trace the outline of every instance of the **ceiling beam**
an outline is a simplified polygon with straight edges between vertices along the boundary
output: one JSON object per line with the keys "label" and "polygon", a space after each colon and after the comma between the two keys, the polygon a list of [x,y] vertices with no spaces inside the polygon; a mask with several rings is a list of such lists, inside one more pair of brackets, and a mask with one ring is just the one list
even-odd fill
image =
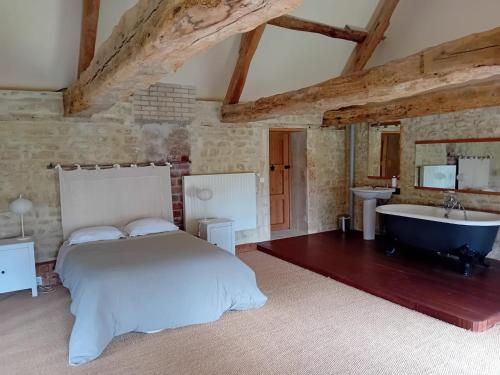
{"label": "ceiling beam", "polygon": [[367,29],[368,34],[365,40],[357,45],[350,56],[345,66],[342,74],[346,75],[354,72],[363,70],[377,47],[384,38],[385,37],[385,33],[389,26],[391,17],[395,9],[398,4],[399,0],[380,0],[378,5],[373,14],[368,24]]}
{"label": "ceiling beam", "polygon": [[78,72],[78,76],[88,67],[94,55],[100,6],[100,0],[83,0],[82,5],[83,5],[82,14],[80,44],[79,59]]}
{"label": "ceiling beam", "polygon": [[324,24],[303,19],[289,15],[284,15],[268,21],[268,24],[289,29],[320,34],[333,38],[342,39],[359,43],[364,41],[367,36],[367,32],[359,30],[351,29],[348,25],[344,28],[340,28]]}
{"label": "ceiling beam", "polygon": [[371,103],[361,106],[354,106],[342,108],[334,111],[329,111],[325,113],[323,121],[323,127],[342,127],[349,124],[356,124],[368,122],[379,122],[396,121],[400,119],[454,112],[463,110],[495,106],[500,106],[500,78],[496,79],[454,87],[382,103]]}
{"label": "ceiling beam", "polygon": [[287,13],[301,4],[302,0],[141,0],[124,14],[110,36],[98,49],[93,60],[77,81],[68,88],[64,94],[65,114],[89,115],[108,108],[119,101],[126,100],[137,90],[144,89],[164,78],[166,74],[174,72],[189,59],[233,35],[249,31],[271,19]]}
{"label": "ceiling beam", "polygon": [[257,121],[287,115],[323,112],[349,106],[388,101],[411,96],[438,89],[464,84],[473,80],[486,79],[500,74],[500,27],[485,32],[474,34],[424,50],[416,54],[363,71],[335,78],[313,86],[260,99],[254,102],[222,106],[221,112],[222,122],[240,122]]}
{"label": "ceiling beam", "polygon": [[265,24],[259,26],[255,29],[244,34],[242,34],[240,42],[239,54],[228,89],[223,104],[235,104],[239,102],[246,80],[250,65],[266,26]]}

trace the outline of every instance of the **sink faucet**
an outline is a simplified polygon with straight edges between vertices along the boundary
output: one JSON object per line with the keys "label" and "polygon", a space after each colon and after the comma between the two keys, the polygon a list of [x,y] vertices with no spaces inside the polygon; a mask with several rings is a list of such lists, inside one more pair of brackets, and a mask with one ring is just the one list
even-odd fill
{"label": "sink faucet", "polygon": [[464,215],[464,220],[467,220],[467,215],[466,211],[464,207],[461,203],[456,196],[456,193],[453,191],[448,191],[446,192],[445,193],[444,205],[445,213],[445,218],[449,218],[450,213],[454,209],[462,210]]}

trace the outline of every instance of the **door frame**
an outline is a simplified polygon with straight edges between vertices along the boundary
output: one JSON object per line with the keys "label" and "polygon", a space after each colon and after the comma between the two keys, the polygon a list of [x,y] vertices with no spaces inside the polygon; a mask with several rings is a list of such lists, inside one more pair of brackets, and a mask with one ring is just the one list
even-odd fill
{"label": "door frame", "polygon": [[[271,204],[270,199],[271,195],[270,180],[270,156],[269,152],[270,146],[270,136],[269,138],[271,132],[286,132],[290,136],[290,133],[301,132],[306,132],[308,128],[268,128],[268,137],[267,148],[268,152],[267,159],[267,169],[269,184],[268,192],[269,202],[269,218],[271,219]],[[292,187],[291,180],[289,172],[288,183],[288,199],[289,221],[289,228],[285,229],[280,229],[272,230],[271,220],[269,222],[269,226],[270,232],[291,229],[292,218],[293,216],[291,200],[292,194]],[[291,163],[291,154],[292,150],[290,146],[290,137],[289,138],[289,144],[288,151],[289,163]],[[290,164],[292,169],[293,165]]]}
{"label": "door frame", "polygon": [[[384,144],[384,135],[396,135],[396,133],[399,137],[399,149],[401,149],[401,132],[399,131],[383,131],[381,134],[381,145],[380,166],[380,176],[389,178],[393,176],[386,176],[386,172],[384,170],[385,163],[384,162],[384,157],[386,158],[387,154],[384,155],[384,151],[387,152],[387,147],[383,147],[387,145],[386,141]],[[400,161],[401,163],[401,159],[400,157]]]}

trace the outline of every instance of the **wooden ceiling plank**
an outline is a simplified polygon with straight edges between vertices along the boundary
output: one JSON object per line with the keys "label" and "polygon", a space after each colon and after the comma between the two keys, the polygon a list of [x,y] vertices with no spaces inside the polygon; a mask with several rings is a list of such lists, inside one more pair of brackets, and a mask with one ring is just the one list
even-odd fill
{"label": "wooden ceiling plank", "polygon": [[141,0],[124,14],[108,39],[100,46],[88,68],[82,73],[79,79],[68,88],[64,94],[65,115],[77,114],[85,116],[110,108],[116,102],[129,99],[134,92],[148,87],[164,78],[166,74],[174,72],[188,60],[235,34],[247,32],[272,19],[289,12],[302,3],[302,0]]}
{"label": "wooden ceiling plank", "polygon": [[221,112],[223,122],[240,122],[257,121],[287,115],[323,112],[349,106],[390,101],[456,85],[460,85],[477,80],[492,78],[500,74],[500,27],[487,31],[471,35],[427,49],[416,54],[363,71],[335,78],[313,86],[260,99],[254,102],[223,106]]}
{"label": "wooden ceiling plank", "polygon": [[436,91],[382,103],[371,103],[361,106],[356,106],[341,108],[334,111],[329,111],[325,113],[323,121],[323,127],[342,127],[346,125],[363,123],[368,122],[379,122],[396,121],[401,119],[440,114],[485,107],[496,106],[500,106],[500,78],[492,80],[464,85]]}
{"label": "wooden ceiling plank", "polygon": [[385,33],[389,26],[391,17],[395,9],[399,2],[399,0],[380,0],[378,5],[373,14],[367,26],[367,36],[364,41],[356,46],[349,58],[345,66],[342,74],[344,75],[363,70],[379,44],[385,37]]}
{"label": "wooden ceiling plank", "polygon": [[359,43],[363,42],[367,36],[367,32],[350,28],[347,26],[343,28],[336,27],[317,22],[310,21],[289,15],[285,15],[268,21],[268,24],[284,28],[300,31],[321,34],[333,38],[342,39]]}
{"label": "wooden ceiling plank", "polygon": [[239,54],[228,89],[224,100],[224,104],[234,104],[238,103],[241,97],[251,63],[267,24],[264,24],[259,26],[255,29],[242,35],[240,43]]}
{"label": "wooden ceiling plank", "polygon": [[96,39],[100,5],[100,0],[83,0],[82,5],[83,5],[82,14],[81,32],[79,57],[78,76],[89,66],[94,56]]}

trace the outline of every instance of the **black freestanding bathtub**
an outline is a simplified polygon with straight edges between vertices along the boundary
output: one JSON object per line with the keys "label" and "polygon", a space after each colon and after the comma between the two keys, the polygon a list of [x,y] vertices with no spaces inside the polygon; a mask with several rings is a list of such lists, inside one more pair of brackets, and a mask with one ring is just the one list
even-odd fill
{"label": "black freestanding bathtub", "polygon": [[459,258],[464,276],[469,276],[471,272],[471,267],[476,259],[480,264],[486,265],[485,258],[492,249],[500,226],[500,215],[490,213],[471,211],[467,211],[467,219],[463,211],[452,210],[446,219],[444,208],[416,205],[394,204],[377,207],[376,211],[381,214],[385,230],[391,244],[388,253],[393,255],[399,244],[408,245],[414,248],[434,251],[442,254],[453,255]]}

